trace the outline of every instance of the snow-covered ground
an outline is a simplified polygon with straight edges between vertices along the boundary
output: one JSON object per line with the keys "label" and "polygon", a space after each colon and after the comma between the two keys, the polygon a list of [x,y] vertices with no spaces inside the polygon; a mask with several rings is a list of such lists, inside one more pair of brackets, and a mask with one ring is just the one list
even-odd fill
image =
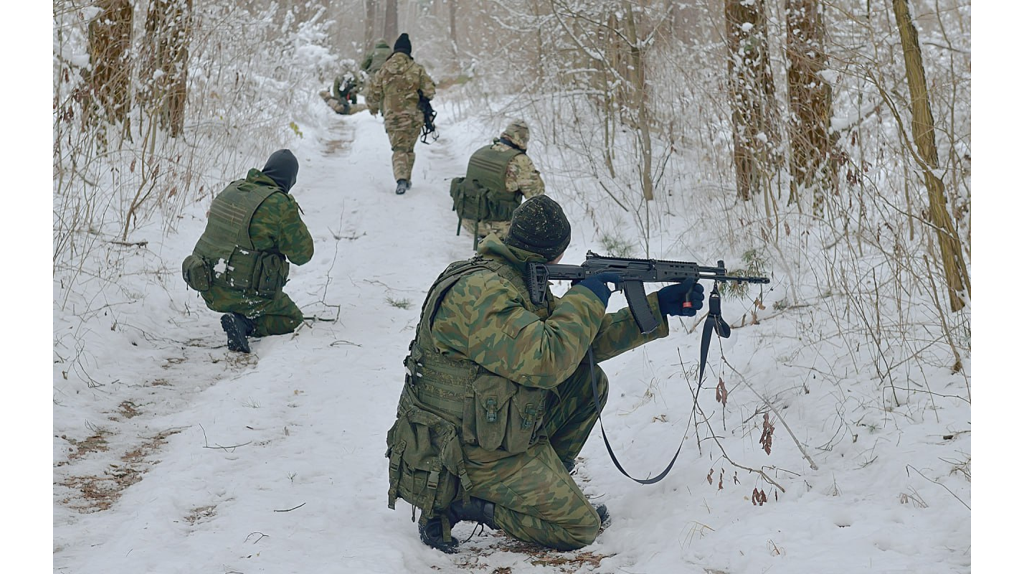
{"label": "snow-covered ground", "polygon": [[[670,336],[604,364],[613,385],[604,424],[619,459],[635,477],[659,473],[686,435],[680,457],[668,478],[652,486],[638,486],[613,468],[597,428],[583,452],[577,480],[612,512],[613,521],[592,546],[576,552],[553,553],[519,545],[492,531],[478,533],[454,556],[445,555],[421,545],[407,503],[388,510],[384,434],[393,422],[407,349],[427,287],[449,262],[471,256],[471,237],[456,236],[447,179],[464,174],[466,158],[508,122],[462,115],[457,123],[439,123],[442,138],[431,145],[418,144],[412,190],[396,197],[387,140],[380,118],[336,116],[325,107],[321,126],[306,126],[291,147],[301,162],[294,195],[316,243],[312,262],[293,271],[286,290],[312,319],[291,335],[254,340],[251,356],[228,352],[218,319],[180,279],[180,263],[203,230],[208,202],[192,206],[169,236],[156,221],[132,235],[145,247],[109,246],[102,255],[129,262],[115,288],[98,281],[53,306],[53,571],[64,573],[512,572],[707,573],[785,572],[798,574],[891,572],[964,573],[972,569],[971,404],[965,401],[964,377],[937,370],[921,373],[931,389],[895,406],[887,404],[885,389],[840,345],[801,332],[822,310],[811,307],[766,314],[760,324],[735,328],[732,338],[712,346],[709,376],[699,400],[719,443],[689,421],[699,341],[699,322],[674,320]],[[565,201],[574,224],[573,241],[563,263],[579,263],[588,249],[603,251],[597,235],[576,204]],[[770,455],[758,444],[766,399],[775,431]],[[737,324],[750,302],[728,300],[725,317]],[[732,393],[724,408],[714,393],[719,374]],[[755,489],[768,495],[763,506],[750,501]],[[462,523],[454,533],[466,539],[473,529]],[[654,253],[659,258],[682,258],[685,253]],[[611,308],[625,305],[621,295],[613,296]]]}

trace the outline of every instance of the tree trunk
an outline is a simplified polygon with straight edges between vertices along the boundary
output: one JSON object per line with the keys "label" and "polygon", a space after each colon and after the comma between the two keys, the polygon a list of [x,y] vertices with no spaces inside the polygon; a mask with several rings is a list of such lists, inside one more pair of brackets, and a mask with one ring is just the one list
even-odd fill
{"label": "tree trunk", "polygon": [[774,125],[774,85],[769,63],[764,0],[725,0],[726,31],[728,50],[728,80],[732,110],[734,157],[738,195],[741,200],[747,200],[767,186],[762,182],[777,168],[775,145],[778,139]]}
{"label": "tree trunk", "polygon": [[384,36],[389,45],[393,46],[399,35],[398,16],[398,4],[397,0],[386,0],[385,8],[384,31]]}
{"label": "tree trunk", "polygon": [[[98,0],[96,6],[102,11],[89,23],[88,30],[89,53],[91,68],[87,76],[90,97],[95,109],[109,123],[126,122],[131,100],[129,87],[131,78],[131,46],[133,11],[129,0]],[[86,121],[95,121],[98,117],[91,111],[85,114]]]}
{"label": "tree trunk", "polygon": [[646,64],[645,51],[641,48],[638,31],[638,27],[634,11],[627,2],[623,7],[625,15],[627,39],[629,43],[629,68],[627,77],[631,82],[631,98],[626,101],[631,101],[637,114],[636,136],[640,162],[639,167],[642,193],[645,200],[650,201],[654,199],[653,190],[652,163],[652,142],[650,134],[650,118],[646,85]]}
{"label": "tree trunk", "polygon": [[821,75],[826,66],[825,43],[825,27],[820,0],[786,0],[787,43],[786,52],[789,63],[787,75],[790,118],[789,129],[791,144],[790,170],[791,174],[789,203],[798,202],[801,189],[814,188],[813,212],[821,214],[824,187],[833,188],[835,180],[828,171],[831,144],[829,131],[832,112],[832,87]]}
{"label": "tree trunk", "polygon": [[449,27],[449,34],[451,44],[457,55],[458,51],[457,28],[457,20],[458,4],[457,0],[447,0],[448,5]]}
{"label": "tree trunk", "polygon": [[365,12],[364,37],[364,47],[367,55],[373,50],[377,39],[377,29],[376,25],[377,9],[377,0],[364,0]]}
{"label": "tree trunk", "polygon": [[167,130],[172,138],[182,134],[184,123],[184,112],[187,94],[188,58],[191,35],[191,20],[193,0],[152,0],[147,15],[145,26],[146,33],[145,56],[140,77],[143,86],[141,95],[142,105],[149,110],[158,118],[161,129]]}
{"label": "tree trunk", "polygon": [[917,31],[911,18],[907,0],[892,0],[893,7],[900,35],[910,93],[912,118],[912,133],[918,156],[926,165],[922,166],[930,205],[929,215],[937,234],[952,312],[960,311],[965,305],[962,293],[970,297],[971,292],[970,279],[965,264],[961,242],[948,211],[944,183],[936,174],[938,170],[938,157],[934,132],[934,122],[929,101],[922,57]]}

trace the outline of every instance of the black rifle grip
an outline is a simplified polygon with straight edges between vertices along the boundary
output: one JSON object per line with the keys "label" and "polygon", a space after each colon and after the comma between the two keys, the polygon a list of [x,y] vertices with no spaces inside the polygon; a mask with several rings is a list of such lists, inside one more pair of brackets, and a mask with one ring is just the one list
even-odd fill
{"label": "black rifle grip", "polygon": [[635,321],[643,334],[647,334],[657,329],[660,323],[660,319],[654,315],[646,299],[646,295],[642,281],[623,281],[622,286],[627,302]]}

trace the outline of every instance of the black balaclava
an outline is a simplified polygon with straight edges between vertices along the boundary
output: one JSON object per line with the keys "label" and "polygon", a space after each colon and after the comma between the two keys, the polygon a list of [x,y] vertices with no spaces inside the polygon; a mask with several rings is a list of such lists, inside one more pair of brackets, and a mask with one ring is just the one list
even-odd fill
{"label": "black balaclava", "polygon": [[570,243],[571,227],[560,205],[546,195],[539,195],[526,200],[513,212],[509,231],[503,242],[507,245],[544,256],[548,261],[552,261],[562,254]]}
{"label": "black balaclava", "polygon": [[272,154],[261,171],[265,175],[271,179],[280,187],[283,192],[288,193],[296,182],[297,174],[299,166],[296,158],[290,150],[286,149],[281,149]]}
{"label": "black balaclava", "polygon": [[404,53],[411,56],[411,42],[407,33],[402,33],[398,38],[395,43],[394,48],[394,52],[399,52]]}

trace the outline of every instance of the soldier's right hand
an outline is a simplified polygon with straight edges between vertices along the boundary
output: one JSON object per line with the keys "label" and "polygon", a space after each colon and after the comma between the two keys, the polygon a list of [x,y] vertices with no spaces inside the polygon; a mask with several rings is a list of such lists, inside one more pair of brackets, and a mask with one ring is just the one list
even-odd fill
{"label": "soldier's right hand", "polygon": [[604,272],[585,278],[576,284],[585,287],[594,293],[602,302],[604,306],[607,306],[611,294],[611,290],[607,287],[607,283],[613,283],[617,286],[621,279],[620,274],[612,272]]}

